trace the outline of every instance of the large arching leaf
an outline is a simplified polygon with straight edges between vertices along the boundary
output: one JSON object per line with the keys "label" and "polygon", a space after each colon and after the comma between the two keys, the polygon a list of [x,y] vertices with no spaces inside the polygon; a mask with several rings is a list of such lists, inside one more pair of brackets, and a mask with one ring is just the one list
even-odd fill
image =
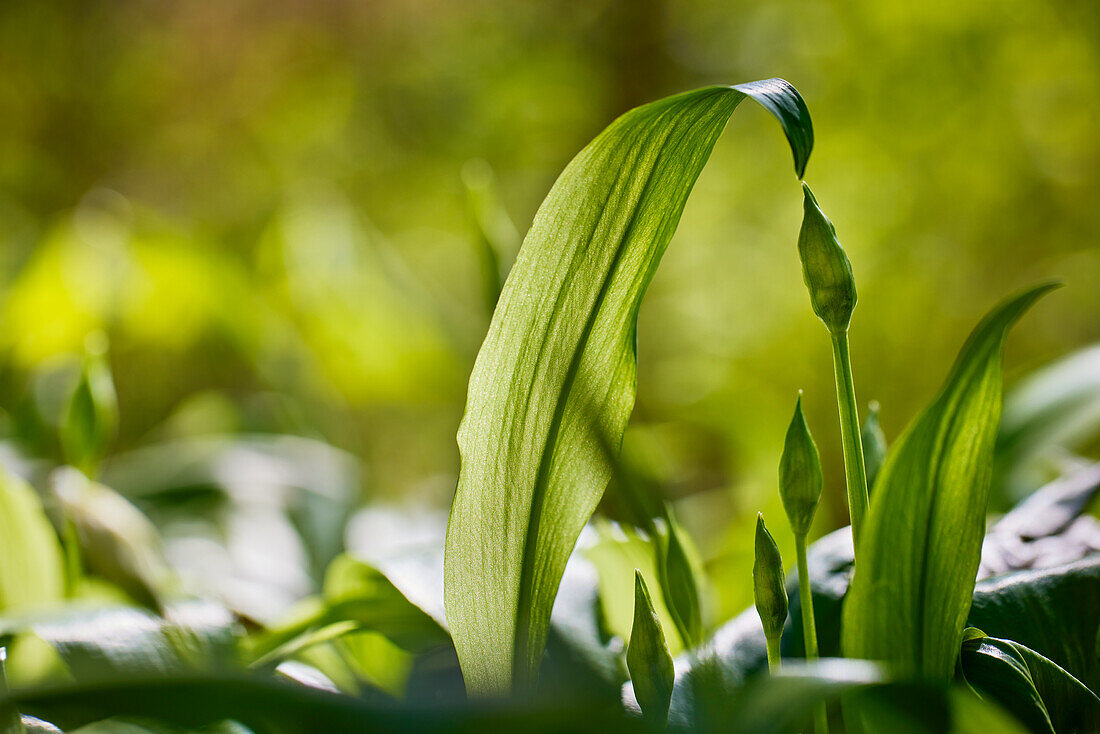
{"label": "large arching leaf", "polygon": [[993,448],[1002,407],[1002,353],[1008,330],[1036,299],[1053,286],[1044,285],[1012,298],[994,309],[972,332],[938,397],[910,426],[889,453],[877,479],[857,556],[858,562],[843,613],[842,649],[850,657],[891,661],[926,679],[947,682],[953,673],[978,569],[991,476]]}
{"label": "large arching leaf", "polygon": [[645,290],[674,231],[692,187],[733,110],[748,95],[778,117],[794,153],[796,171],[801,177],[812,146],[812,128],[804,102],[789,83],[775,79],[730,87],[710,87],[668,98],[631,110],[609,126],[566,167],[540,208],[503,290],[471,376],[465,416],[458,437],[463,462],[448,527],[445,595],[448,619],[469,691],[479,694],[498,694],[531,688],[544,647],[552,604],[570,551],[606,487],[611,471],[600,449],[601,440],[617,448],[635,400],[635,318]]}

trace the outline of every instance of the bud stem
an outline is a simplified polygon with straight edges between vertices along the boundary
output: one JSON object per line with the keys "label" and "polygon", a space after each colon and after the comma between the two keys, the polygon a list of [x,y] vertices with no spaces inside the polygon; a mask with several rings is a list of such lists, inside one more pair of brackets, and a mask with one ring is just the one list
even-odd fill
{"label": "bud stem", "polygon": [[[805,644],[805,657],[807,661],[818,659],[819,655],[817,634],[808,567],[805,535],[795,535],[800,603],[802,615],[803,633]],[[829,729],[828,724],[827,711],[824,702],[815,707],[814,722],[815,734],[828,734]]]}
{"label": "bud stem", "polygon": [[767,656],[768,660],[769,672],[772,674],[778,673],[781,667],[780,642],[780,636],[776,636],[766,637]]}
{"label": "bud stem", "polygon": [[834,366],[849,506],[854,546],[857,552],[862,522],[868,506],[868,493],[856,398],[850,360],[847,332],[831,332]]}

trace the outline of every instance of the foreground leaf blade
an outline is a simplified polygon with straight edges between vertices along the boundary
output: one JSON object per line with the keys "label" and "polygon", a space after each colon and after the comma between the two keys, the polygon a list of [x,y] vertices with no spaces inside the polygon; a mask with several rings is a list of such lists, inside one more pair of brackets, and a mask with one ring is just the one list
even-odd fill
{"label": "foreground leaf blade", "polygon": [[628,112],[606,129],[567,166],[539,210],[503,290],[488,333],[471,375],[466,413],[458,437],[463,463],[448,528],[445,594],[448,618],[469,691],[485,695],[531,689],[545,642],[552,604],[566,561],[580,531],[597,504],[611,475],[599,442],[618,447],[635,398],[635,321],[641,298],[676,227],[689,193],[730,115],[744,97],[751,96],[779,118],[794,152],[796,170],[801,176],[812,145],[812,130],[804,102],[793,87],[779,79],[732,87],[711,87],[664,99]]}
{"label": "foreground leaf blade", "polygon": [[979,562],[989,489],[993,447],[1002,406],[1001,357],[1007,332],[1032,303],[1054,286],[1045,284],[1013,298],[993,310],[971,334],[938,396],[897,442],[881,469],[864,531],[856,549],[857,566],[843,614],[843,650],[848,656],[893,662],[926,679],[947,683],[952,674],[972,596]]}

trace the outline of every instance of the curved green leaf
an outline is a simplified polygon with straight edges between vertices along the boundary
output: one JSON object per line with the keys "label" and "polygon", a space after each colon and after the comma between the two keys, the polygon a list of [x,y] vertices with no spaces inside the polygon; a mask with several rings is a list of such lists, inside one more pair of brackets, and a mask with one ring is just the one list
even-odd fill
{"label": "curved green leaf", "polygon": [[780,79],[729,87],[710,87],[664,99],[629,111],[609,126],[566,167],[537,213],[503,291],[471,375],[466,412],[458,436],[463,463],[448,526],[445,595],[448,618],[469,691],[482,695],[531,689],[543,650],[551,609],[565,563],[580,531],[601,497],[611,473],[598,443],[618,446],[634,402],[636,317],[642,296],[675,229],[691,189],[732,112],[747,95],[778,117],[794,152],[796,170],[801,176],[812,146],[812,130],[805,104],[794,88]]}
{"label": "curved green leaf", "polygon": [[962,672],[968,684],[984,697],[992,698],[1015,716],[1033,732],[1062,732],[1095,731],[1100,722],[1100,698],[1069,673],[1052,661],[1027,647],[1011,641],[979,635],[964,641],[960,659]]}
{"label": "curved green leaf", "polygon": [[27,483],[0,466],[0,613],[51,604],[64,598],[64,565],[61,548],[56,535],[45,514],[39,497]]}
{"label": "curved green leaf", "polygon": [[1100,623],[1100,555],[1095,554],[1078,562],[1040,571],[1024,571],[980,582],[969,615],[968,624],[998,638],[1009,639],[1042,655],[1067,671],[1094,691],[1100,691],[1100,656],[1096,655]]}
{"label": "curved green leaf", "polygon": [[70,673],[78,680],[101,680],[140,674],[162,674],[172,671],[222,669],[235,665],[235,621],[230,613],[222,607],[208,602],[189,601],[168,607],[165,619],[135,607],[70,605],[52,612],[4,619],[0,624],[0,639],[29,632],[50,644],[57,652]]}
{"label": "curved green leaf", "polygon": [[1045,285],[1027,291],[998,306],[978,325],[963,348],[942,390],[928,409],[912,423],[888,455],[877,480],[860,547],[856,549],[857,566],[843,613],[842,642],[846,656],[891,661],[928,680],[947,682],[953,672],[978,570],[990,481],[993,447],[1002,406],[1002,353],[1008,330],[1032,303],[1054,286]]}

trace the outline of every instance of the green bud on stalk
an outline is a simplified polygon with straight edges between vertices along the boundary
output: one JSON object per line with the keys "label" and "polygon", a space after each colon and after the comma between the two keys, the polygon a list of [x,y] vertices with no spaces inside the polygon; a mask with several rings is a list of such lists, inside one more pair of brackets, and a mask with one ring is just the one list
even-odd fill
{"label": "green bud on stalk", "polygon": [[779,468],[779,489],[781,498],[793,532],[797,536],[805,536],[809,531],[822,492],[823,476],[819,454],[803,414],[800,392],[786,436]]}
{"label": "green bud on stalk", "polygon": [[665,728],[675,677],[674,666],[659,619],[653,607],[649,592],[640,571],[635,570],[635,596],[634,619],[626,659],[633,687],[644,717],[658,728]]}
{"label": "green bud on stalk", "polygon": [[779,642],[783,627],[788,615],[788,599],[785,587],[782,560],[778,547],[765,526],[762,514],[758,513],[755,542],[755,560],[753,571],[755,605],[759,614],[767,642],[768,650],[769,668],[774,672],[779,666]]}
{"label": "green bud on stalk", "polygon": [[838,240],[834,226],[821,210],[810,188],[803,182],[804,198],[804,217],[798,240],[798,247],[803,269],[804,280],[809,290],[813,310],[833,334],[847,331],[857,299],[855,284],[850,262]]}
{"label": "green bud on stalk", "polygon": [[866,470],[868,487],[872,487],[878,472],[884,462],[887,450],[887,442],[879,421],[879,402],[871,401],[869,405],[868,412],[861,429],[861,442],[863,450]]}

